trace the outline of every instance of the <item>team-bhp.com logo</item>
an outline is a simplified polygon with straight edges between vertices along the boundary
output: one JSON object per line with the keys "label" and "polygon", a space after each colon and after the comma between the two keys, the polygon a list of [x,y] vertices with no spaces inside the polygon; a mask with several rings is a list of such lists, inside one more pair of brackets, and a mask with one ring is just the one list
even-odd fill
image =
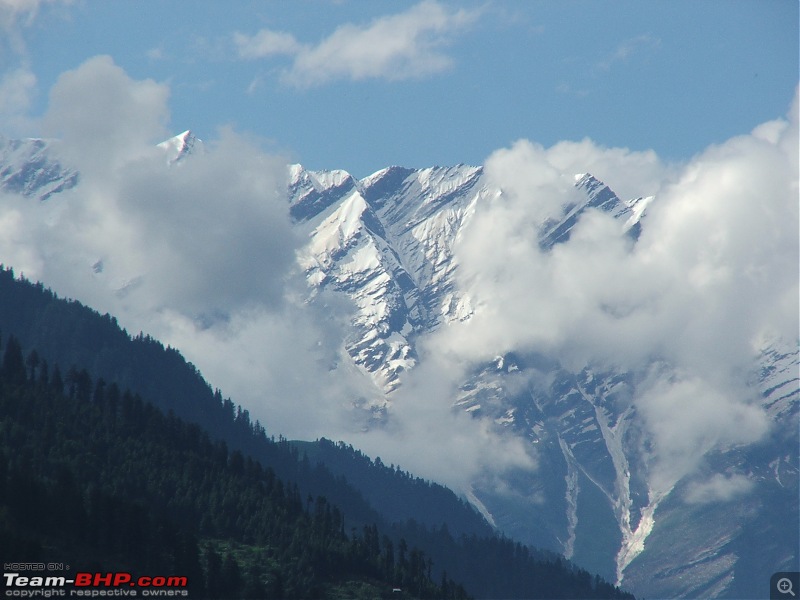
{"label": "team-bhp.com logo", "polygon": [[[53,575],[51,571],[43,575],[31,573],[33,565],[23,565],[29,569],[17,569],[3,573],[5,597],[30,598],[71,597],[188,597],[188,581],[186,576],[135,576],[127,572],[78,572],[71,576]],[[46,571],[45,565],[41,565],[41,571]]]}

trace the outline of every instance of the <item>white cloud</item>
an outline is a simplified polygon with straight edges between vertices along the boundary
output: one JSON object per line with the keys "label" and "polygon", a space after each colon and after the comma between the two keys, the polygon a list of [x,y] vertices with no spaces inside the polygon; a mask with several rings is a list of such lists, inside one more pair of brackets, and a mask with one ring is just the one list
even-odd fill
{"label": "white cloud", "polygon": [[[358,411],[360,401],[375,391],[364,374],[356,370],[344,355],[340,342],[347,334],[349,307],[340,305],[341,299],[333,297],[320,306],[288,301],[276,306],[257,304],[234,312],[229,320],[215,322],[211,327],[203,328],[182,314],[167,315],[164,334],[171,344],[181,349],[188,358],[201,367],[204,377],[244,406],[274,434],[279,433],[292,439],[313,439],[323,436],[338,439],[348,438],[369,415]],[[301,274],[288,280],[287,287],[298,286],[298,293],[306,284]]]}
{"label": "white cloud", "polygon": [[[769,420],[758,404],[758,391],[747,387],[760,341],[777,336],[794,341],[798,331],[798,203],[797,116],[796,101],[788,118],[712,147],[682,167],[662,165],[654,154],[600,148],[589,142],[559,144],[547,149],[523,140],[487,159],[487,174],[504,189],[504,194],[480,206],[455,251],[460,264],[458,277],[476,309],[471,321],[440,329],[427,341],[431,351],[450,356],[455,363],[469,366],[509,351],[537,352],[556,357],[569,369],[588,365],[637,373],[636,408],[654,444],[651,466],[654,485],[663,492],[696,466],[699,455],[705,450],[752,442],[766,433]],[[634,182],[647,194],[656,193],[637,244],[623,235],[620,223],[605,213],[589,210],[573,229],[570,240],[546,252],[538,246],[538,225],[572,201],[571,174],[588,170],[614,184],[614,180]]]}
{"label": "white cloud", "polygon": [[623,200],[658,194],[662,185],[673,177],[676,167],[663,162],[653,150],[633,151],[627,148],[610,148],[598,145],[587,138],[580,141],[561,141],[547,149],[546,160],[562,173],[589,172],[601,177]]}
{"label": "white cloud", "polygon": [[43,120],[48,135],[63,140],[63,151],[88,174],[114,173],[118,167],[135,158],[156,153],[153,146],[167,136],[169,87],[151,80],[134,81],[108,56],[98,56],[88,60],[78,68],[61,74],[50,93],[49,108]]}
{"label": "white cloud", "polygon": [[654,447],[650,487],[658,492],[666,492],[687,473],[692,473],[699,465],[704,455],[711,450],[755,442],[763,436],[769,428],[768,419],[759,405],[738,380],[735,385],[725,385],[711,378],[705,378],[703,373],[688,375],[667,367],[663,372],[651,372],[638,390],[636,401],[637,407],[651,435],[650,439]]}
{"label": "white cloud", "polygon": [[642,34],[635,37],[625,40],[618,45],[614,51],[602,60],[597,63],[597,67],[602,70],[607,71],[611,69],[616,63],[627,62],[633,55],[641,53],[647,49],[654,49],[659,47],[661,43],[660,39],[649,34]]}
{"label": "white cloud", "polygon": [[61,153],[83,174],[77,187],[38,204],[16,196],[0,196],[0,260],[63,294],[115,315],[129,331],[143,330],[182,351],[210,381],[251,411],[271,431],[298,438],[328,437],[357,440],[363,448],[420,475],[440,480],[466,491],[477,472],[490,472],[499,477],[509,469],[534,467],[535,461],[521,440],[498,435],[491,424],[452,410],[449,388],[427,396],[442,379],[441,371],[455,366],[433,358],[398,395],[385,427],[377,427],[369,407],[377,400],[374,385],[345,355],[342,342],[349,334],[354,306],[340,294],[322,291],[314,303],[305,303],[307,284],[295,265],[295,250],[301,242],[292,232],[285,195],[286,162],[267,156],[242,136],[224,130],[217,141],[206,142],[207,151],[171,167],[152,141],[162,135],[168,113],[169,88],[160,83],[132,79],[108,57],[96,57],[62,76],[52,90],[46,121],[53,132],[62,134]]}
{"label": "white cloud", "polygon": [[[295,241],[283,195],[286,173],[284,160],[264,155],[254,143],[231,131],[223,130],[218,140],[207,143],[207,151],[173,169],[168,166],[163,153],[153,143],[164,138],[169,88],[150,80],[134,81],[108,57],[96,57],[60,77],[50,95],[50,106],[44,120],[52,133],[62,138],[58,148],[63,160],[82,173],[79,186],[40,206],[23,206],[12,198],[7,200],[5,220],[23,230],[28,242],[19,244],[19,237],[5,239],[3,255],[20,255],[25,247],[24,266],[30,276],[50,282],[57,290],[130,320],[132,326],[152,331],[164,314],[177,313],[202,325],[254,306],[272,308],[282,305],[286,274],[294,261]],[[103,272],[94,274],[90,266],[102,260]]]}
{"label": "white cloud", "polygon": [[162,141],[168,116],[169,87],[150,80],[134,80],[108,57],[95,57],[61,76],[53,88],[45,121],[51,132],[62,137],[57,148],[64,161],[82,173],[77,187],[39,203],[24,197],[0,193],[0,260],[32,279],[44,281],[61,295],[75,298],[100,311],[113,313],[130,332],[144,331],[182,350],[210,381],[244,405],[272,431],[305,438],[352,429],[352,404],[366,393],[365,379],[338,356],[350,307],[329,298],[323,316],[297,298],[306,287],[304,276],[295,270],[295,251],[301,242],[292,231],[285,194],[287,171],[285,159],[264,154],[255,142],[230,130],[222,130],[217,140],[206,140],[203,151],[171,167],[155,141]]}
{"label": "white cloud", "polygon": [[754,482],[745,475],[737,473],[727,475],[717,473],[706,481],[693,481],[684,493],[684,501],[690,504],[706,504],[718,502],[728,502],[749,492],[754,486]]}
{"label": "white cloud", "polygon": [[0,0],[0,30],[3,34],[0,38],[0,55],[6,46],[14,55],[23,56],[27,53],[23,33],[24,28],[31,26],[39,14],[40,10],[43,6],[60,4],[67,5],[71,4],[73,0]]}
{"label": "white cloud", "polygon": [[36,224],[36,218],[32,213],[29,200],[21,196],[0,193],[0,262],[6,265],[13,266],[18,273],[35,275],[42,272],[43,260],[38,248],[31,242],[38,239],[39,229]]}
{"label": "white cloud", "polygon": [[450,36],[466,27],[477,17],[477,11],[451,10],[434,1],[426,1],[414,6],[405,12],[376,19],[366,26],[347,24],[340,26],[329,36],[315,45],[301,44],[291,34],[264,29],[252,36],[240,33],[234,34],[234,42],[240,57],[249,59],[284,54],[293,56],[293,63],[283,76],[285,82],[298,87],[310,87],[341,79],[358,81],[373,78],[396,80],[419,78],[440,72],[452,66],[452,59],[440,50],[450,42]]}
{"label": "white cloud", "polygon": [[15,132],[22,132],[30,129],[31,121],[27,115],[36,89],[37,79],[33,72],[26,67],[22,66],[4,74],[0,80],[0,122],[4,122],[4,134],[13,136]]}
{"label": "white cloud", "polygon": [[461,365],[444,355],[429,354],[422,357],[419,367],[404,379],[404,384],[394,396],[384,427],[376,427],[362,433],[355,438],[359,447],[372,456],[379,456],[397,463],[417,476],[431,479],[444,484],[461,493],[469,493],[479,477],[481,487],[498,491],[504,486],[503,480],[511,472],[518,470],[530,471],[537,469],[537,457],[534,449],[523,439],[499,430],[491,420],[476,419],[451,405],[456,391],[454,384],[463,376]]}
{"label": "white cloud", "polygon": [[[36,17],[41,6],[48,3],[53,3],[60,0],[0,0],[0,23],[5,29],[20,24],[29,25]],[[69,4],[69,0],[65,1]]]}
{"label": "white cloud", "polygon": [[33,120],[27,115],[36,90],[37,78],[30,68],[24,34],[25,29],[34,23],[42,6],[50,4],[70,4],[72,0],[0,0],[0,68],[5,70],[0,79],[0,118],[6,135],[23,135],[34,129]]}
{"label": "white cloud", "polygon": [[290,33],[272,31],[267,29],[263,29],[254,35],[250,36],[237,32],[234,35],[234,43],[241,58],[252,59],[284,54],[293,55],[302,50],[302,47]]}

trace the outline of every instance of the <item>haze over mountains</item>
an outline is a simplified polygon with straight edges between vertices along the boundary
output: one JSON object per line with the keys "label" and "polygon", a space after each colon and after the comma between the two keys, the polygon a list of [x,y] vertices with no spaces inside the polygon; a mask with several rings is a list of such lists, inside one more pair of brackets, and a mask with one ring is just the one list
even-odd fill
{"label": "haze over mountains", "polygon": [[[777,120],[713,148],[684,166],[665,166],[652,154],[598,148],[590,142],[565,143],[546,149],[524,140],[491,156],[483,167],[390,167],[360,180],[343,171],[316,172],[269,157],[233,131],[200,148],[188,133],[159,148],[108,120],[109,137],[66,135],[60,149],[37,140],[3,141],[0,260],[55,289],[116,315],[128,328],[142,328],[181,349],[207,376],[270,427],[296,437],[346,437],[369,454],[446,483],[467,495],[499,529],[520,540],[560,552],[642,596],[758,596],[772,571],[796,569],[798,540],[797,167],[797,101],[786,120]],[[77,93],[82,79],[103,73],[122,88],[136,84],[100,60],[78,71],[61,86]]]}

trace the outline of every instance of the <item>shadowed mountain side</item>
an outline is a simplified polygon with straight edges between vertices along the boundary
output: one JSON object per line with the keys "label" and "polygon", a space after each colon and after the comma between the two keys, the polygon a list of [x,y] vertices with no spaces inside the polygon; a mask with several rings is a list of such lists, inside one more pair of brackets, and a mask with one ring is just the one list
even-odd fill
{"label": "shadowed mountain side", "polygon": [[[143,335],[132,338],[108,315],[101,315],[77,302],[61,299],[41,285],[15,279],[11,269],[0,271],[0,324],[4,349],[2,380],[5,431],[14,433],[4,444],[2,489],[20,492],[8,501],[11,521],[4,524],[4,539],[34,556],[45,556],[44,548],[67,548],[70,534],[59,530],[46,539],[33,521],[18,520],[13,516],[27,506],[48,506],[63,497],[74,497],[74,515],[90,518],[93,506],[79,506],[80,492],[65,496],[51,473],[66,465],[65,480],[72,487],[92,484],[73,464],[94,464],[105,459],[107,468],[86,471],[99,480],[99,501],[143,516],[134,529],[153,529],[165,513],[170,523],[155,531],[187,535],[189,556],[197,556],[195,538],[209,539],[205,560],[223,547],[245,567],[251,567],[265,547],[243,523],[268,518],[258,513],[259,495],[232,493],[231,502],[255,502],[225,513],[238,515],[226,525],[214,525],[220,514],[193,514],[215,504],[188,506],[195,494],[174,491],[192,479],[216,486],[217,470],[222,485],[229,477],[261,480],[266,470],[280,481],[299,523],[308,522],[312,528],[320,510],[332,517],[343,554],[348,544],[370,553],[379,571],[391,555],[400,568],[367,576],[373,584],[400,575],[412,597],[454,597],[459,597],[458,580],[472,593],[484,598],[583,597],[631,597],[559,557],[492,535],[475,511],[445,488],[400,473],[349,448],[323,441],[299,448],[282,438],[268,438],[261,423],[251,423],[247,412],[210,387],[179,352]],[[342,474],[330,472],[319,460],[323,456],[340,466],[350,460],[349,475],[364,486],[377,482],[385,499],[392,495],[406,499],[405,509],[370,504]],[[324,569],[316,570],[314,561],[331,564],[324,552],[309,563],[295,590],[308,590],[327,581]],[[168,470],[184,468],[195,459],[174,446],[187,441],[219,465],[203,467],[205,457],[179,477]],[[140,448],[143,443],[158,457],[144,457],[135,470],[119,468],[127,448]],[[103,548],[88,541],[82,557],[105,556]],[[42,472],[20,473],[19,460],[38,465]],[[114,557],[114,564],[140,564],[123,553]],[[157,543],[157,533],[151,533],[142,544]],[[448,515],[455,516],[453,528],[440,519]],[[47,452],[56,439],[63,452]],[[276,597],[305,597],[303,591],[288,595]],[[118,490],[128,490],[123,501]],[[102,477],[117,477],[116,483]]]}

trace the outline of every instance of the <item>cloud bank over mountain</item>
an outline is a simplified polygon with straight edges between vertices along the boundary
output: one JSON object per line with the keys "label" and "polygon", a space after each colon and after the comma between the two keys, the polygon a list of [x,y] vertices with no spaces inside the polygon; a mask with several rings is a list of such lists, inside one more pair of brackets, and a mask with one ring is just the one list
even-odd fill
{"label": "cloud bank over mountain", "polygon": [[[474,319],[438,330],[429,341],[432,353],[451,357],[455,364],[469,365],[514,351],[541,352],[576,370],[586,365],[637,373],[641,381],[634,402],[649,428],[654,444],[654,464],[666,492],[710,448],[755,441],[767,432],[768,418],[758,404],[759,391],[749,386],[754,357],[765,342],[777,337],[795,341],[798,331],[798,126],[796,97],[787,119],[764,124],[752,132],[708,149],[685,165],[664,167],[653,154],[602,149],[588,142],[560,144],[548,150],[524,140],[489,157],[486,170],[505,193],[479,208],[456,248],[459,282],[476,306]],[[620,233],[623,224],[605,212],[591,211],[577,223],[569,240],[550,249],[540,247],[537,232],[541,224],[575,199],[569,175],[582,165],[608,181],[635,182],[658,199],[648,206],[647,222],[637,243]]]}
{"label": "cloud bank over mountain", "polygon": [[[313,306],[306,304],[306,282],[296,263],[296,252],[305,242],[293,229],[286,200],[286,160],[263,152],[257,141],[227,128],[191,159],[170,167],[156,144],[167,137],[169,86],[163,83],[134,80],[107,57],[96,57],[62,76],[52,91],[44,125],[60,140],[59,153],[82,175],[76,188],[40,204],[8,193],[0,197],[0,259],[32,279],[40,279],[57,291],[114,314],[131,332],[141,329],[181,349],[211,381],[274,431],[297,438],[342,437],[420,474],[464,488],[477,473],[536,468],[536,455],[516,438],[498,435],[491,424],[451,410],[452,393],[470,368],[510,351],[542,352],[577,370],[588,364],[634,372],[639,382],[633,400],[652,436],[652,470],[662,490],[693,469],[703,450],[762,438],[770,425],[748,381],[754,358],[765,339],[797,337],[798,208],[797,97],[787,118],[764,124],[752,132],[711,147],[685,164],[664,164],[655,153],[601,147],[588,140],[558,143],[547,149],[525,139],[486,158],[486,178],[504,193],[479,205],[455,248],[456,280],[476,307],[472,320],[440,328],[418,339],[421,366],[408,372],[382,426],[359,432],[369,414],[359,410],[374,388],[341,350],[354,307],[334,292]],[[550,249],[539,247],[538,228],[574,200],[574,174],[590,171],[625,197],[657,195],[648,209],[647,224],[636,244],[621,232],[621,223],[598,211],[589,211],[576,225],[569,240]],[[745,493],[749,486],[735,478],[697,489],[687,501],[702,502],[715,494]],[[298,51],[287,39],[264,36],[241,45],[280,42],[286,50]],[[435,10],[431,3],[415,10]]]}

